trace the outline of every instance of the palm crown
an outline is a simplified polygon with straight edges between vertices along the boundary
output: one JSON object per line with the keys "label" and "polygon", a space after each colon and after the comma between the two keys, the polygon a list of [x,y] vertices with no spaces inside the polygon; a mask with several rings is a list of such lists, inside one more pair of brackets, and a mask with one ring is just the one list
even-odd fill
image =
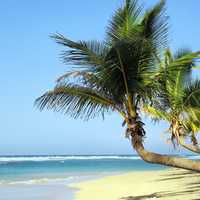
{"label": "palm crown", "polygon": [[154,96],[156,85],[154,80],[158,73],[155,63],[158,62],[158,57],[161,48],[165,46],[167,41],[167,24],[166,17],[164,13],[164,9],[165,1],[161,1],[155,6],[147,11],[143,15],[142,9],[137,0],[127,0],[124,6],[116,11],[109,24],[106,34],[106,38],[104,42],[94,41],[81,41],[75,42],[68,39],[61,34],[57,34],[52,36],[58,43],[68,48],[62,55],[64,63],[77,66],[58,79],[56,87],[36,100],[36,104],[42,109],[45,108],[63,112],[69,114],[74,118],[80,117],[86,119],[92,118],[101,114],[102,116],[109,111],[117,111],[126,119],[130,117],[134,117],[141,101],[149,101]]}
{"label": "palm crown", "polygon": [[[173,55],[171,51],[167,49],[164,54],[163,58],[160,64],[160,68],[166,70],[167,77],[166,79],[166,75],[160,78],[160,93],[158,96],[159,102],[155,101],[152,105],[144,105],[144,111],[148,114],[155,120],[165,120],[170,123],[170,127],[168,131],[171,133],[171,140],[175,146],[175,142],[180,143],[180,137],[190,136],[194,145],[198,143],[195,135],[200,129],[200,124],[199,120],[200,112],[200,80],[192,80],[192,69],[196,67],[198,56],[199,58],[199,52],[192,53],[189,49],[180,49]],[[176,65],[176,70],[170,70],[170,69]]]}

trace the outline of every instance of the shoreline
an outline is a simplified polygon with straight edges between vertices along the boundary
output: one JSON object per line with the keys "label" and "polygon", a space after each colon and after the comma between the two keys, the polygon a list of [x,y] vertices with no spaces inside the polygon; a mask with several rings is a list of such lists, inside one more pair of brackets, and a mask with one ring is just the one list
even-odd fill
{"label": "shoreline", "polygon": [[5,200],[3,199],[12,200],[51,200],[55,199],[64,200],[74,200],[77,189],[72,188],[67,186],[68,185],[52,184],[39,184],[29,185],[25,185],[21,184],[23,185],[1,185],[0,188],[0,192],[1,196],[0,199]]}
{"label": "shoreline", "polygon": [[99,179],[95,180],[86,181],[69,185],[69,187],[76,189],[75,196],[75,200],[88,200],[92,199],[99,200],[107,199],[112,200],[146,200],[150,199],[165,200],[196,200],[200,199],[199,189],[200,185],[200,174],[193,172],[184,170],[174,169],[162,169],[164,170],[144,171],[131,172],[124,174],[104,177]]}

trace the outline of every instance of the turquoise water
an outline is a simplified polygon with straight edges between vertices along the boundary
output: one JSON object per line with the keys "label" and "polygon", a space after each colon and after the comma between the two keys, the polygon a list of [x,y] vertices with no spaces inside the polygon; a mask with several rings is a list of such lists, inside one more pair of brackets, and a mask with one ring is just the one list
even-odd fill
{"label": "turquoise water", "polygon": [[114,174],[137,170],[156,170],[164,168],[158,165],[152,165],[145,163],[139,157],[135,156],[34,156],[30,157],[0,157],[0,183],[10,183],[14,184],[14,182],[19,183],[20,180],[24,182],[29,181],[29,183],[34,182],[33,179],[36,182],[40,180],[51,179],[49,180],[64,178],[70,180],[77,179],[83,177],[93,176],[97,175]]}
{"label": "turquoise water", "polygon": [[[114,155],[116,156],[16,156],[10,157],[0,156],[0,200],[52,200],[74,200],[75,189],[68,187],[69,184],[86,180],[96,179],[104,176],[125,173],[130,171],[153,170],[157,170],[166,169],[162,166],[149,164],[144,162],[137,156],[120,156]],[[191,158],[197,159],[200,157],[192,157]]]}

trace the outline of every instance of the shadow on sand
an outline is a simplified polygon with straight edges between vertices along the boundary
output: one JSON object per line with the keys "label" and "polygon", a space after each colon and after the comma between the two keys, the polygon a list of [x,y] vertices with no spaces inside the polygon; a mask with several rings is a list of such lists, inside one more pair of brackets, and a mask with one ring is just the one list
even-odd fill
{"label": "shadow on sand", "polygon": [[151,198],[153,199],[154,198],[160,198],[161,196],[156,193],[153,193],[153,194],[141,196],[136,196],[134,197],[132,196],[120,198],[123,200],[143,200]]}
{"label": "shadow on sand", "polygon": [[122,197],[121,200],[145,200],[154,199],[163,200],[167,197],[169,198],[176,197],[176,198],[181,200],[182,199],[181,197],[182,195],[197,194],[198,197],[199,195],[199,198],[187,199],[190,200],[200,200],[200,174],[194,172],[188,171],[183,171],[185,172],[178,170],[174,170],[174,172],[167,175],[163,175],[163,177],[155,181],[159,182],[158,183],[162,181],[171,181],[179,179],[188,178],[199,177],[199,181],[197,182],[193,182],[187,185],[186,183],[185,188],[184,186],[183,190],[176,192],[178,191],[163,191],[158,193],[154,193],[147,195],[138,196],[134,196]]}

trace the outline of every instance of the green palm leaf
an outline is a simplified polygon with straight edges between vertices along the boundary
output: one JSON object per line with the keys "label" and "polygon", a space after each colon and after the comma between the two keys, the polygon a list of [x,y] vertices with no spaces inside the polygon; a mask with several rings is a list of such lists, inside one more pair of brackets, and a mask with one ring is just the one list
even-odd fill
{"label": "green palm leaf", "polygon": [[53,90],[46,93],[40,97],[36,100],[36,105],[42,110],[45,108],[54,110],[54,111],[67,113],[68,114],[75,118],[79,118],[78,117],[86,119],[93,118],[100,115],[104,116],[104,114],[112,110],[117,110],[115,103],[110,99],[109,98],[99,94],[98,92],[90,88],[83,87],[76,85],[64,84],[66,85],[62,85],[58,86]]}
{"label": "green palm leaf", "polygon": [[189,107],[195,108],[199,108],[200,106],[200,81],[198,80],[196,80],[192,82],[185,88],[184,93],[185,94],[184,99],[184,106]]}
{"label": "green palm leaf", "polygon": [[163,110],[161,110],[152,106],[146,105],[144,105],[143,108],[144,113],[150,116],[154,121],[158,121],[162,120],[169,121],[171,120],[171,116],[170,113],[167,112]]}
{"label": "green palm leaf", "polygon": [[159,48],[160,47],[164,47],[166,46],[168,42],[167,37],[168,39],[168,18],[165,13],[165,0],[161,0],[160,2],[156,4],[153,8],[149,9],[145,14],[141,24],[142,31],[145,38],[149,40],[155,49]]}
{"label": "green palm leaf", "polygon": [[69,65],[71,64],[75,65],[88,66],[88,65],[97,66],[104,64],[104,54],[106,53],[107,49],[106,45],[103,44],[103,43],[96,41],[83,41],[75,42],[71,40],[67,39],[67,38],[60,34],[55,34],[51,36],[57,43],[69,48],[68,50],[62,52],[62,58],[64,62],[65,63]]}
{"label": "green palm leaf", "polygon": [[127,0],[124,6],[123,7],[118,9],[114,14],[111,20],[110,21],[109,25],[107,28],[107,43],[112,45],[114,41],[115,42],[121,40],[129,39],[133,39],[133,37],[136,33],[138,28],[137,25],[140,15],[142,11],[142,7],[139,5],[138,4],[138,0]]}

